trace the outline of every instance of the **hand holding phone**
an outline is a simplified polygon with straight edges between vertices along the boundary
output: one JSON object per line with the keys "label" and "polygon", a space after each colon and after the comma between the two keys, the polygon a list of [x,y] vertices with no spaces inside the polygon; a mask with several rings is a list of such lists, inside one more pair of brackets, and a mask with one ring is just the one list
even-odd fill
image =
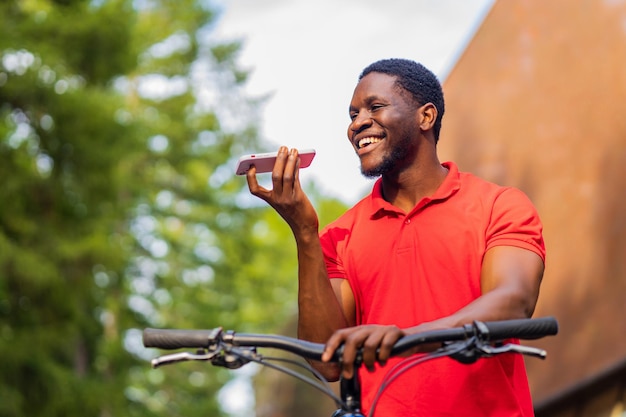
{"label": "hand holding phone", "polygon": [[[239,160],[236,169],[236,175],[245,175],[252,165],[254,165],[257,173],[264,173],[272,171],[275,163],[276,162],[277,152],[265,153],[244,155]],[[312,161],[315,156],[315,149],[307,149],[298,152],[300,159],[300,168],[305,168],[311,165]]]}

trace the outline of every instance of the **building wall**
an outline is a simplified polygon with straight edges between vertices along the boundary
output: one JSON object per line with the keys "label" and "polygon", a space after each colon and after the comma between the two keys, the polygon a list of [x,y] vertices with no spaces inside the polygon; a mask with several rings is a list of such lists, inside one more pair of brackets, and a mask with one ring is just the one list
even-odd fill
{"label": "building wall", "polygon": [[535,316],[555,315],[560,323],[560,335],[533,343],[549,350],[546,362],[530,358],[527,362],[535,402],[548,401],[582,380],[607,370],[626,357],[626,0],[499,0],[494,6],[444,83],[447,107],[439,147],[442,160],[455,160],[461,168],[498,183],[517,186],[527,193],[537,207],[544,223],[544,233],[548,252],[543,285]]}

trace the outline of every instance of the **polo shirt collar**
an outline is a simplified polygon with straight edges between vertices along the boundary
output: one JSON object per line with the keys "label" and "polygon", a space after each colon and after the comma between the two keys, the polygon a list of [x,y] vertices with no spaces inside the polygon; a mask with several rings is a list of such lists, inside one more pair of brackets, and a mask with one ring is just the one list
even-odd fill
{"label": "polo shirt collar", "polygon": [[[461,183],[460,176],[457,165],[452,161],[442,163],[442,166],[448,169],[448,173],[442,183],[432,196],[423,198],[414,208],[411,213],[422,208],[434,201],[446,200],[457,192],[460,188]],[[375,183],[372,191],[370,195],[370,202],[372,217],[376,217],[385,213],[410,214],[410,213],[405,213],[385,200],[382,195],[382,178],[379,178]]]}

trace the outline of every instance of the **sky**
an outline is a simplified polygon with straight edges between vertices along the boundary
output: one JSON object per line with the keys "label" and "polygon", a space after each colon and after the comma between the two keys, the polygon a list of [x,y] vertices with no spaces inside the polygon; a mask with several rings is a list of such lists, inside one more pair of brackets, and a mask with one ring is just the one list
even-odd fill
{"label": "sky", "polygon": [[[420,62],[433,71],[443,82],[488,12],[495,0],[347,0],[219,0],[224,10],[213,35],[222,40],[240,40],[244,43],[238,62],[251,73],[246,91],[253,96],[270,95],[261,116],[261,135],[277,149],[280,144],[301,149],[314,148],[317,154],[311,166],[300,171],[302,181],[314,181],[323,192],[351,204],[370,192],[374,180],[364,178],[360,173],[358,159],[347,139],[348,107],[359,73],[369,64],[382,58],[407,58]],[[244,378],[236,380],[221,393],[222,403],[235,415],[249,415],[251,405],[250,388]]]}
{"label": "sky", "polygon": [[314,148],[317,153],[312,165],[300,172],[303,182],[313,180],[326,195],[339,198],[350,205],[371,191],[373,180],[364,178],[360,172],[358,159],[347,139],[348,107],[359,73],[369,64],[382,58],[407,58],[420,62],[433,71],[443,82],[491,7],[494,0],[388,0],[384,2],[369,0],[220,0],[223,12],[214,32],[218,39],[229,40],[238,39],[244,43],[239,59],[240,64],[252,72],[246,90],[252,96],[270,95],[261,116],[261,134],[270,147],[286,146],[301,149]]}

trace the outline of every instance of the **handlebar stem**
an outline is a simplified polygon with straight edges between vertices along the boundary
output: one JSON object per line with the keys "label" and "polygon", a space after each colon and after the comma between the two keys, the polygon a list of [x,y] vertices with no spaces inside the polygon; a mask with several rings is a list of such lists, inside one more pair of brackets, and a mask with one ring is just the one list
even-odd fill
{"label": "handlebar stem", "polygon": [[358,372],[355,372],[353,378],[344,378],[342,375],[340,378],[340,386],[341,398],[346,405],[347,405],[347,409],[357,413],[360,412],[361,406],[361,393],[360,378]]}

